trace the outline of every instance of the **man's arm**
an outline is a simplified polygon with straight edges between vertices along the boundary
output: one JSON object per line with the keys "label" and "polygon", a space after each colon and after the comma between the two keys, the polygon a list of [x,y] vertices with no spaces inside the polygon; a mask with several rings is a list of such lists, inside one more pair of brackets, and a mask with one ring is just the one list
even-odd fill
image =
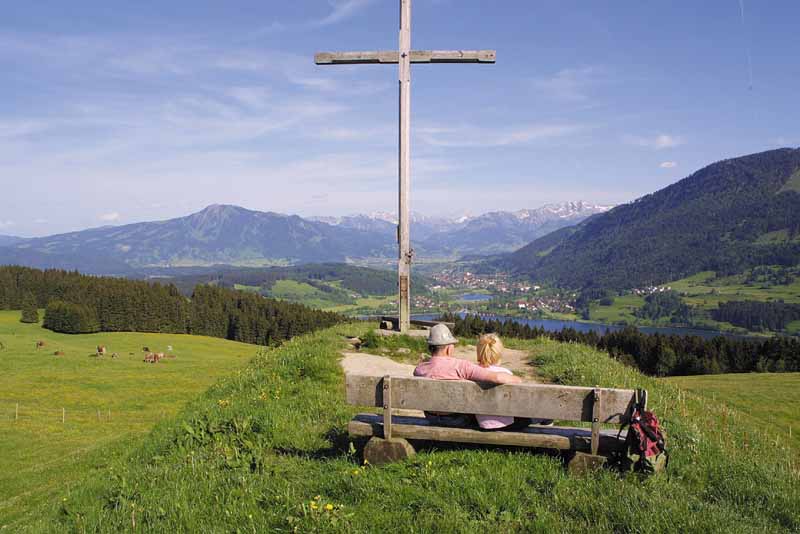
{"label": "man's arm", "polygon": [[498,372],[492,372],[493,379],[487,381],[498,384],[514,384],[521,383],[522,379],[515,375],[506,373]]}
{"label": "man's arm", "polygon": [[516,384],[522,382],[521,378],[514,375],[502,372],[494,372],[469,362],[465,362],[465,378],[472,381],[487,382],[497,384]]}

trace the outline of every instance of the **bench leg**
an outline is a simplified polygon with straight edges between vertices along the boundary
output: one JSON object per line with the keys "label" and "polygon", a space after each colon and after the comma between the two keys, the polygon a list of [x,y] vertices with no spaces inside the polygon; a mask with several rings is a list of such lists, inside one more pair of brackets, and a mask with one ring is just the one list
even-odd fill
{"label": "bench leg", "polygon": [[582,474],[602,467],[607,463],[607,458],[604,456],[588,454],[580,452],[575,452],[573,457],[569,461],[567,466],[568,470],[571,474]]}
{"label": "bench leg", "polygon": [[372,437],[368,442],[364,450],[364,458],[369,464],[380,465],[392,462],[401,461],[414,455],[415,451],[412,445],[406,440],[402,438],[397,438],[385,439],[376,437]]}

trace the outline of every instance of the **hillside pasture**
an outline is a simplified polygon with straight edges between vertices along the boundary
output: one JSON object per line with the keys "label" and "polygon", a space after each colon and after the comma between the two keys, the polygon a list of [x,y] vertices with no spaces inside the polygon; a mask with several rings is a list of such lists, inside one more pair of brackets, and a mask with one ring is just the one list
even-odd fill
{"label": "hillside pasture", "polygon": [[[18,311],[0,311],[0,320],[0,407],[0,517],[0,530],[30,519],[39,504],[50,501],[105,467],[116,457],[127,454],[158,421],[167,421],[182,409],[187,401],[197,396],[222,375],[228,375],[241,368],[256,355],[258,347],[209,337],[169,334],[123,333],[80,335],[55,334],[35,324],[20,324]],[[144,348],[176,356],[152,365],[143,362]],[[107,355],[98,358],[95,351],[99,344],[107,347]],[[45,345],[36,350],[36,341],[42,341]]]}
{"label": "hillside pasture", "polygon": [[356,408],[345,405],[339,352],[345,345],[342,334],[365,334],[366,325],[338,326],[294,339],[257,357],[244,371],[217,382],[170,425],[159,425],[130,458],[115,462],[87,483],[66,493],[31,530],[46,524],[52,530],[119,532],[141,527],[154,531],[191,532],[604,532],[789,532],[800,530],[800,495],[797,463],[772,433],[762,434],[740,424],[735,409],[684,391],[664,381],[648,378],[588,347],[540,339],[523,342],[508,340],[508,346],[529,351],[540,376],[554,383],[610,387],[646,387],[650,392],[651,407],[661,417],[669,434],[672,457],[668,474],[646,480],[606,470],[575,477],[567,473],[560,457],[527,450],[443,445],[422,447],[409,461],[380,467],[362,464],[357,448],[349,447],[345,428]]}
{"label": "hillside pasture", "polygon": [[800,458],[800,373],[748,373],[746,374],[724,374],[665,378],[664,380],[714,403],[722,403],[736,410],[741,418],[741,425],[770,433],[784,440],[790,445],[794,454]]}
{"label": "hillside pasture", "polygon": [[793,283],[784,285],[746,284],[744,274],[716,279],[714,271],[704,271],[689,277],[666,284],[684,295],[683,299],[687,304],[708,310],[716,308],[720,302],[751,300],[759,301],[782,300],[788,303],[800,303],[800,278],[796,279]]}

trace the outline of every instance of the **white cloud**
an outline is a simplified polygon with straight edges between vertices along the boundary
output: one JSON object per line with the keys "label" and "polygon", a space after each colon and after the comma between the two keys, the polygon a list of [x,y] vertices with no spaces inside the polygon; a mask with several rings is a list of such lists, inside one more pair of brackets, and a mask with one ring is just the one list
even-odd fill
{"label": "white cloud", "polygon": [[416,132],[422,142],[435,147],[491,147],[523,145],[545,140],[567,136],[586,130],[588,126],[579,124],[559,123],[538,123],[509,128],[481,128],[467,125],[458,127],[441,127],[435,126],[418,128]]}
{"label": "white cloud", "polygon": [[4,229],[9,228],[13,226],[15,226],[15,222],[10,220],[5,220],[7,221],[0,220],[0,229]]}
{"label": "white cloud", "polygon": [[625,136],[624,140],[629,144],[637,146],[659,150],[669,148],[673,148],[685,144],[685,140],[679,136],[664,134],[660,134],[653,137],[641,136]]}
{"label": "white cloud", "polygon": [[673,161],[664,161],[658,166],[663,169],[669,169],[677,167],[677,163]]}
{"label": "white cloud", "polygon": [[552,76],[545,78],[538,78],[533,80],[533,86],[551,98],[558,100],[573,101],[583,101],[588,99],[587,92],[590,86],[598,82],[601,78],[605,71],[602,67],[589,66],[587,67],[562,69]]}
{"label": "white cloud", "polygon": [[332,10],[330,14],[320,19],[311,22],[309,25],[319,27],[331,25],[347,19],[353,16],[373,3],[373,0],[329,0]]}
{"label": "white cloud", "polygon": [[348,19],[358,14],[374,2],[374,0],[327,0],[331,8],[330,13],[322,17],[308,20],[301,22],[291,22],[274,21],[254,32],[253,37],[257,37],[273,33],[294,30],[298,30],[319,28],[333,25]]}
{"label": "white cloud", "polygon": [[120,219],[120,214],[117,212],[108,212],[110,213],[106,213],[99,216],[99,219],[105,222],[111,222],[116,221]]}
{"label": "white cloud", "polygon": [[782,147],[795,147],[800,146],[800,137],[795,138],[791,138],[782,136],[779,136],[772,141],[775,146]]}
{"label": "white cloud", "polygon": [[37,218],[39,219],[35,219],[34,222],[36,224],[44,224],[48,223],[48,220],[43,218]]}

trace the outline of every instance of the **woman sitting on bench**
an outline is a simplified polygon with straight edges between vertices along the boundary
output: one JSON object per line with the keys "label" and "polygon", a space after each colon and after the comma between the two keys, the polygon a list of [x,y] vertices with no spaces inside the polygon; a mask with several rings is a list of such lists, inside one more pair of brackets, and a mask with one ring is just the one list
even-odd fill
{"label": "woman sitting on bench", "polygon": [[[458,341],[452,334],[447,326],[443,324],[438,324],[431,328],[427,340],[431,354],[431,358],[417,366],[414,371],[414,376],[423,377],[439,380],[467,380],[500,384],[514,384],[522,382],[520,378],[509,373],[492,371],[468,361],[454,357],[456,345]],[[462,427],[475,427],[475,416],[470,414],[459,414],[435,412],[425,412],[426,418],[438,426]]]}

